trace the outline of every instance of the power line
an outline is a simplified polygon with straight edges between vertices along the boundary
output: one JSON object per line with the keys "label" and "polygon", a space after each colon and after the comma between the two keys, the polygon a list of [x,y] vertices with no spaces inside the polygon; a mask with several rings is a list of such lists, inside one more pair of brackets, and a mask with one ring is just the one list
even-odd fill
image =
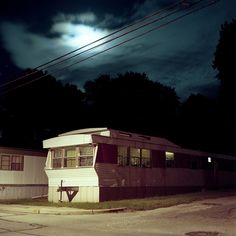
{"label": "power line", "polygon": [[[30,76],[38,72],[37,71],[37,70],[45,66],[46,66],[44,69],[63,63],[63,62],[81,54],[86,52],[95,48],[95,47],[90,48],[80,53],[75,55],[68,58],[66,58],[58,62],[57,61],[74,53],[85,48],[90,46],[107,38],[120,32],[144,21],[147,19],[151,18],[165,11],[167,11],[173,9],[179,5],[183,1],[179,1],[175,3],[168,6],[164,8],[154,12],[134,22],[115,31],[96,40],[81,47],[64,54],[58,57],[40,65],[34,68],[32,72],[26,75],[21,76],[15,79],[0,85],[0,87],[3,87],[12,83]],[[104,45],[104,44],[123,36],[123,35],[119,36],[118,36],[103,43],[98,45],[99,46]],[[53,64],[51,66],[50,64],[54,62],[55,62],[57,62]]]}
{"label": "power line", "polygon": [[[159,29],[165,26],[183,18],[193,13],[201,10],[216,3],[220,1],[221,0],[213,0],[209,3],[204,5],[189,11],[189,12],[186,13],[160,25],[152,28],[148,30],[129,39],[123,41],[113,46],[94,54],[88,57],[75,62],[60,69],[55,71],[55,72],[59,72],[67,69],[73,66],[82,62],[90,59],[105,52],[115,48],[133,40],[143,36],[151,32]],[[44,78],[49,75],[47,74],[44,75],[30,81],[24,83],[20,85],[6,91],[5,93],[9,92],[16,89],[24,86],[39,80],[40,79]]]}
{"label": "power line", "polygon": [[94,57],[112,49],[124,44],[133,40],[141,37],[151,32],[161,28],[180,19],[181,19],[186,16],[198,11],[216,3],[217,2],[221,0],[215,0],[210,3],[206,5],[200,7],[182,15],[177,17],[174,19],[162,24],[142,33],[124,41],[106,49],[100,52],[94,54],[86,58],[82,59],[79,61],[73,63],[60,69],[61,70],[63,70],[69,68],[74,65],[82,62]]}

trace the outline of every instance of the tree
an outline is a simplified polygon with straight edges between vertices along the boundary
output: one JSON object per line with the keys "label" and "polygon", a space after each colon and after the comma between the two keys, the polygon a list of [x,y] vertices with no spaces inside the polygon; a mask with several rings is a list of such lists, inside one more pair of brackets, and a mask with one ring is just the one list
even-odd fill
{"label": "tree", "polygon": [[220,37],[214,55],[215,56],[213,62],[213,68],[218,70],[218,73],[217,77],[221,82],[222,83],[235,83],[236,79],[235,74],[236,76],[236,67],[235,69],[236,63],[236,20],[232,20],[230,23],[226,22],[221,26],[220,35]]}
{"label": "tree", "polygon": [[[79,123],[82,124],[83,103],[82,105],[83,94],[75,85],[67,84],[64,85],[53,77],[42,71],[33,71],[29,69],[24,74],[29,76],[10,85],[9,90],[4,96],[2,115],[4,123],[2,123],[3,131],[2,144],[10,146],[17,146],[22,147],[37,148],[42,146],[42,140],[68,130],[77,128]],[[36,78],[42,78],[34,82],[33,82]],[[24,84],[26,86],[17,87]]]}
{"label": "tree", "polygon": [[200,94],[191,94],[187,100],[182,104],[180,111],[180,120],[179,129],[178,133],[180,134],[179,139],[179,143],[183,146],[190,148],[195,149],[206,151],[212,151],[217,152],[217,146],[215,146],[215,141],[217,136],[215,117],[216,119],[215,100],[209,98]]}
{"label": "tree", "polygon": [[236,96],[236,20],[233,20],[229,23],[227,22],[222,25],[220,32],[220,36],[219,40],[214,56],[213,64],[213,68],[218,71],[217,78],[221,81],[218,99],[218,106],[219,134],[219,142],[220,143],[216,144],[221,146],[222,152],[236,154]]}
{"label": "tree", "polygon": [[173,89],[156,82],[149,80],[146,74],[128,72],[124,74],[119,74],[114,78],[112,78],[108,75],[103,75],[96,79],[97,80],[87,82],[84,87],[85,91],[85,100],[90,112],[91,122],[95,126],[106,126],[114,128],[147,134],[169,137],[174,133],[173,129],[175,125],[177,110],[179,103],[177,95]]}

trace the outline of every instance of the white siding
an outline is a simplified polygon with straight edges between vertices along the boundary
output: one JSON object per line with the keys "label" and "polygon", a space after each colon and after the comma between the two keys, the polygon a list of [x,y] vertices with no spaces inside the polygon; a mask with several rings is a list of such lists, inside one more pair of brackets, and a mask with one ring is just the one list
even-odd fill
{"label": "white siding", "polygon": [[[96,172],[94,168],[78,168],[76,169],[50,169],[45,170],[48,176],[49,181],[48,200],[54,202],[58,202],[60,199],[60,192],[58,192],[58,189],[61,185],[62,180],[62,187],[79,187],[79,191],[75,197],[74,196],[73,202],[99,202],[99,196],[98,177]],[[62,201],[68,201],[68,198],[66,192],[62,192]]]}
{"label": "white siding", "polygon": [[22,185],[22,186],[5,186],[0,187],[0,199],[2,200],[9,199],[25,199],[30,198],[36,196],[42,196],[47,195],[48,191],[48,186],[26,186]]}
{"label": "white siding", "polygon": [[17,199],[30,198],[35,196],[39,196],[46,195],[48,191],[48,185],[47,187],[48,181],[44,169],[46,157],[34,156],[24,156],[24,166],[23,171],[4,170],[0,170],[0,199]]}
{"label": "white siding", "polygon": [[77,145],[84,144],[92,143],[92,140],[91,135],[85,134],[77,134],[77,135],[59,136],[54,138],[48,139],[43,141],[43,148],[50,148],[61,147]]}
{"label": "white siding", "polygon": [[46,161],[46,157],[25,156],[24,157],[24,167],[23,171],[2,170],[0,170],[0,183],[1,185],[8,184],[12,184],[16,185],[23,184],[21,185],[34,184],[47,184],[48,180],[44,170],[45,163]]}
{"label": "white siding", "polygon": [[98,177],[96,171],[92,168],[82,168],[72,169],[68,169],[64,168],[66,169],[60,169],[46,170],[46,173],[48,177],[49,181],[49,186],[57,186],[57,187],[61,185],[61,179],[63,182],[63,186],[98,186]]}
{"label": "white siding", "polygon": [[[99,202],[99,187],[94,186],[94,187],[89,186],[87,187],[79,187],[79,190],[75,197],[73,198],[72,202]],[[57,191],[58,187],[53,187],[53,186],[48,188],[48,201],[51,202],[59,202],[59,200],[60,200],[63,202],[68,202],[68,198],[66,192],[63,192],[62,195],[61,200],[60,198],[60,192]]]}

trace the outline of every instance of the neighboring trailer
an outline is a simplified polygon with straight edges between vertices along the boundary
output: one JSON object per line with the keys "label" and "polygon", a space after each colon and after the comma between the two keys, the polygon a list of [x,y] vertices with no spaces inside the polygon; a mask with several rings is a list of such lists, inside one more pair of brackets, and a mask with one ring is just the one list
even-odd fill
{"label": "neighboring trailer", "polygon": [[94,202],[132,198],[140,198],[158,195],[182,193],[196,191],[207,188],[227,188],[236,186],[236,157],[184,149],[173,143],[165,139],[105,128],[91,128],[68,132],[47,140],[43,140],[43,147],[49,149],[47,159],[45,170],[49,180],[48,200],[54,202],[63,201],[86,202]]}
{"label": "neighboring trailer", "polygon": [[39,151],[22,149],[6,147],[0,147],[0,200],[7,199],[22,199],[40,196],[47,195],[48,189],[48,182],[47,177],[44,170],[47,154],[45,151]]}

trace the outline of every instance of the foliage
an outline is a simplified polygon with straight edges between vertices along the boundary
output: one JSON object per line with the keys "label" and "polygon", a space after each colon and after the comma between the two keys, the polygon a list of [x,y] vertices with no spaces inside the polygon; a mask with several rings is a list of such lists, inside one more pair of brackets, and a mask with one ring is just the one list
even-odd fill
{"label": "foliage", "polygon": [[[27,70],[26,72],[29,76],[24,79],[24,81],[16,81],[15,83],[11,84],[7,91],[9,91],[2,99],[1,122],[3,137],[1,141],[3,145],[21,147],[27,147],[36,148],[41,147],[43,138],[49,137],[57,134],[58,131],[66,130],[74,128],[75,121],[78,121],[79,113],[82,109],[82,103],[83,93],[74,85],[66,84],[64,85],[51,76],[41,71],[37,71]],[[26,86],[14,89],[22,83],[28,83]],[[30,82],[39,77],[43,78],[32,83]]]}
{"label": "foliage", "polygon": [[216,110],[216,103],[214,100],[200,94],[195,95],[193,94],[182,104],[180,112],[180,120],[179,124],[180,130],[177,132],[182,135],[179,137],[179,141],[182,145],[193,149],[209,151],[213,151],[218,152],[218,147],[214,144],[217,137]]}
{"label": "foliage", "polygon": [[218,74],[217,77],[222,81],[235,81],[236,79],[235,74],[236,76],[236,69],[235,71],[236,65],[236,20],[232,20],[230,23],[226,22],[221,26],[220,35],[219,41],[215,51],[213,63],[213,68],[218,70]]}
{"label": "foliage", "polygon": [[236,20],[232,20],[229,24],[228,22],[224,23],[221,28],[219,41],[215,51],[215,55],[213,63],[213,68],[217,69],[218,73],[217,77],[221,82],[220,88],[217,100],[217,107],[218,133],[219,139],[216,145],[221,147],[221,151],[236,154],[236,123],[235,125],[236,117]]}
{"label": "foliage", "polygon": [[175,120],[177,108],[179,103],[177,95],[173,89],[156,82],[149,80],[145,74],[130,72],[123,74],[118,74],[116,78],[112,78],[108,75],[104,75],[96,79],[97,80],[87,82],[84,87],[85,89],[85,101],[94,114],[90,117],[96,117],[96,121],[94,121],[94,126],[106,126],[126,130],[149,134],[165,136],[170,134],[169,130],[166,126],[171,126]]}

